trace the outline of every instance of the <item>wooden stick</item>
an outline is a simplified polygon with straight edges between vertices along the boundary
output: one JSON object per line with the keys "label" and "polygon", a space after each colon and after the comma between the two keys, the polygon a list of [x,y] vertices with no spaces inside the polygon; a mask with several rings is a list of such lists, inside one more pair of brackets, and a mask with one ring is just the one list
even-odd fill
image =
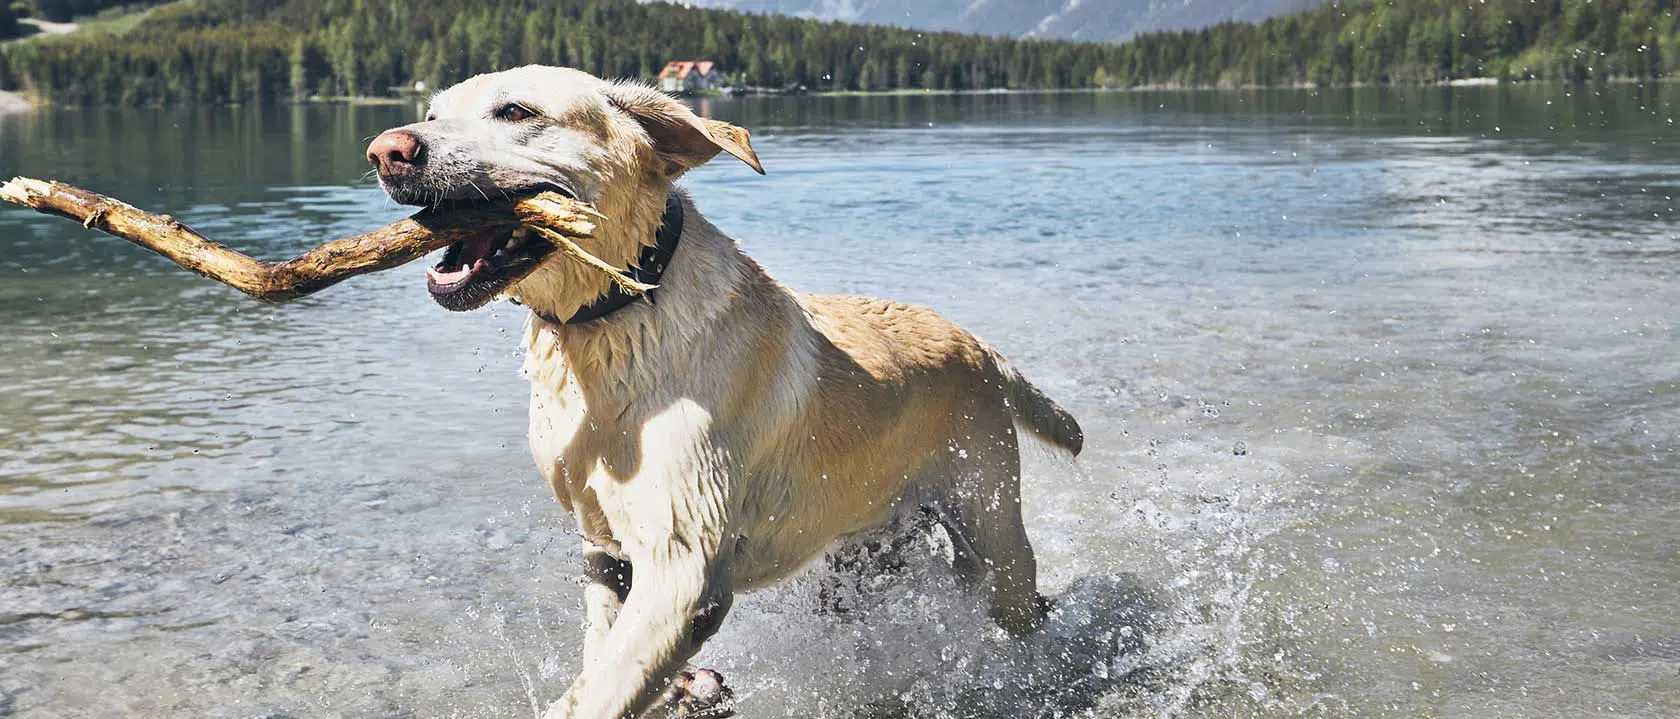
{"label": "wooden stick", "polygon": [[606,275],[627,293],[633,295],[644,295],[658,286],[636,281],[621,271],[587,251],[562,233],[543,227],[536,227],[537,233],[554,243],[563,252],[586,266],[599,271]]}
{"label": "wooden stick", "polygon": [[261,261],[211,241],[170,216],[149,213],[109,197],[61,183],[18,177],[0,186],[0,199],[30,207],[40,212],[65,217],[160,253],[180,266],[267,302],[287,302],[312,294],[353,276],[396,267],[449,244],[487,233],[508,232],[523,224],[566,237],[589,238],[601,216],[591,207],[551,191],[513,201],[439,211],[428,210],[364,234],[331,241],[283,263]]}

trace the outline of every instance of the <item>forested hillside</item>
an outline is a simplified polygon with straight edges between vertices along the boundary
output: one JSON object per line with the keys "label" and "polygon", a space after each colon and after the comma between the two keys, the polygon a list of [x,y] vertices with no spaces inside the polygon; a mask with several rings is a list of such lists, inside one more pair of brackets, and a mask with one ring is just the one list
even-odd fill
{"label": "forested hillside", "polygon": [[1680,29],[1676,17],[1676,0],[1360,0],[1258,23],[1226,23],[1204,30],[1143,35],[1125,46],[1116,81],[1123,84],[1226,85],[1326,84],[1435,82],[1476,77],[1575,81],[1658,77],[1680,68]]}
{"label": "forested hillside", "polygon": [[72,37],[10,45],[0,55],[0,88],[30,90],[53,102],[118,104],[241,101],[311,95],[382,95],[420,80],[435,88],[476,73],[528,63],[572,65],[609,77],[652,77],[667,60],[707,57],[748,85],[779,87],[798,83],[816,89],[1043,87],[1088,87],[1099,68],[1116,60],[1117,46],[966,36],[639,3],[629,0],[380,0],[199,0],[156,8],[137,28],[119,37]]}
{"label": "forested hillside", "polygon": [[384,95],[421,81],[436,88],[476,73],[528,63],[569,64],[606,77],[651,77],[670,59],[712,58],[733,81],[754,86],[839,90],[1130,87],[1144,85],[1207,86],[1427,82],[1474,77],[1573,80],[1660,76],[1680,66],[1675,0],[1356,0],[1262,23],[1226,23],[1207,30],[1150,34],[1123,45],[968,36],[612,0],[194,0],[160,7],[122,36],[85,33],[0,46],[0,89],[30,91],[51,102],[70,104],[139,104],[247,101],[315,96]]}

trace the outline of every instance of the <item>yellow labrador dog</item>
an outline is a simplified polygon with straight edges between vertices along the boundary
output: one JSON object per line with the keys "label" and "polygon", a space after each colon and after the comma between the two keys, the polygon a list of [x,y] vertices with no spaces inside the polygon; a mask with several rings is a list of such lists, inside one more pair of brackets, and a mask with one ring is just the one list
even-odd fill
{"label": "yellow labrador dog", "polygon": [[436,95],[426,120],[380,134],[367,152],[387,193],[398,202],[421,205],[470,202],[541,189],[557,190],[594,205],[606,219],[585,249],[656,288],[646,299],[629,296],[602,274],[523,231],[457,242],[429,272],[429,292],[446,308],[463,312],[504,296],[530,308],[524,371],[531,384],[529,441],[536,465],[586,537],[588,626],[581,674],[545,716],[555,719],[618,719],[652,711],[698,675],[678,672],[722,622],[735,592],[759,587],[798,572],[841,539],[880,527],[907,509],[931,512],[953,538],[958,576],[989,593],[991,617],[1012,634],[1032,633],[1047,611],[1036,589],[1036,564],[1021,518],[1016,424],[1075,454],[1083,438],[1075,419],[1021,377],[987,344],[928,309],[878,299],[798,294],[776,281],[703,216],[673,182],[723,151],[762,172],[745,130],[697,117],[684,104],[645,86],[608,82],[572,69],[532,66],[474,77]]}

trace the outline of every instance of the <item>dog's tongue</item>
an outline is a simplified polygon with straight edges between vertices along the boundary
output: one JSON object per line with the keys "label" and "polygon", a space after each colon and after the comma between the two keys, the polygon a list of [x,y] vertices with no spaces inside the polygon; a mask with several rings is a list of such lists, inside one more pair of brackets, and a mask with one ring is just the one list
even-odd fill
{"label": "dog's tongue", "polygon": [[458,283],[468,278],[481,268],[481,264],[490,252],[494,239],[489,236],[481,236],[463,242],[458,260],[460,264],[452,269],[436,268],[428,268],[429,277],[435,284],[446,285]]}
{"label": "dog's tongue", "polygon": [[461,282],[470,277],[478,268],[476,264],[472,266],[462,266],[455,270],[449,271],[441,271],[434,267],[427,268],[428,277],[433,284],[441,286],[453,285]]}

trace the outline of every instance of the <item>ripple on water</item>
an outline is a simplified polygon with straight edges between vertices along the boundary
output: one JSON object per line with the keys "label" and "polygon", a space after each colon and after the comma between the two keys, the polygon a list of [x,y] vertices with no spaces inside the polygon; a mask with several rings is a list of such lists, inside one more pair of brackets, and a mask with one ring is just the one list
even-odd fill
{"label": "ripple on water", "polygon": [[[1077,470],[1034,459],[1026,474],[1027,515],[1045,587],[1062,601],[1051,631],[1022,645],[999,640],[936,560],[869,593],[872,611],[848,619],[814,615],[817,575],[744,599],[700,661],[728,674],[752,716],[1029,716],[1086,711],[1098,716],[1489,716],[1678,715],[1673,543],[1680,526],[1675,427],[1680,427],[1672,196],[1680,178],[1661,103],[1630,86],[1566,108],[1561,90],[1531,86],[1426,92],[1141,93],[989,98],[808,99],[712,104],[717,112],[753,128],[769,177],[708,165],[689,180],[698,204],[780,278],[804,290],[864,292],[928,304],[987,338],[1085,421],[1089,447]],[[557,697],[577,665],[576,540],[526,458],[513,307],[456,316],[430,305],[418,266],[358,279],[292,306],[259,306],[123,244],[47,219],[0,210],[0,561],[0,714],[218,715],[507,715]],[[59,113],[0,124],[0,152],[23,174],[63,177],[178,215],[210,236],[274,259],[405,214],[364,183],[357,138],[412,119],[412,109],[300,108]],[[268,126],[297,144],[225,130],[231,112],[275,112]],[[111,127],[139,128],[148,143],[116,142]],[[190,133],[196,153],[169,146]]]}

